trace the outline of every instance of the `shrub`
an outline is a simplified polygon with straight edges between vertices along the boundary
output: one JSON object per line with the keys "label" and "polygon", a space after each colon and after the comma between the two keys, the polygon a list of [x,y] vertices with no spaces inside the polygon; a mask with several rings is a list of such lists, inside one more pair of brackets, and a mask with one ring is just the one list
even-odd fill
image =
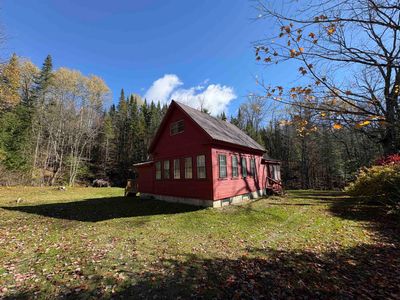
{"label": "shrub", "polygon": [[394,154],[386,157],[383,157],[377,160],[376,163],[378,165],[400,165],[400,154]]}
{"label": "shrub", "polygon": [[378,165],[362,169],[356,178],[354,182],[350,183],[345,189],[345,191],[354,196],[360,196],[369,201],[377,201],[383,204],[388,205],[394,208],[399,207],[400,203],[400,164],[388,164]]}

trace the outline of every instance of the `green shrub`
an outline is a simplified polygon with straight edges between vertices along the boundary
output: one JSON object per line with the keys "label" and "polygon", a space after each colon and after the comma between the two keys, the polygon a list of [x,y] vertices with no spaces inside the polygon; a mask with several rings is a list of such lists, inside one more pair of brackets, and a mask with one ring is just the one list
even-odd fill
{"label": "green shrub", "polygon": [[392,165],[386,165],[374,166],[362,169],[356,178],[354,182],[350,183],[344,190],[350,195],[363,197],[369,201],[377,201],[383,204],[395,207],[400,205],[400,164],[394,164]]}

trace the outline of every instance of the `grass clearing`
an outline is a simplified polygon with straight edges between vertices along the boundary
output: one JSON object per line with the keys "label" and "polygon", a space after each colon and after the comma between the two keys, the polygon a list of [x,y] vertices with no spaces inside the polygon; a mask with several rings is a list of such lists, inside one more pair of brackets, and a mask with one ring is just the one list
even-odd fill
{"label": "grass clearing", "polygon": [[390,221],[381,208],[363,205],[339,192],[301,191],[289,191],[287,196],[257,200],[245,205],[214,209],[123,197],[123,188],[72,188],[62,191],[50,188],[14,187],[0,189],[0,298],[123,298],[127,297],[150,298],[156,295],[160,298],[183,297],[250,298],[269,297],[284,298],[301,294],[317,297],[343,297],[400,296],[400,255],[398,237],[398,223]]}

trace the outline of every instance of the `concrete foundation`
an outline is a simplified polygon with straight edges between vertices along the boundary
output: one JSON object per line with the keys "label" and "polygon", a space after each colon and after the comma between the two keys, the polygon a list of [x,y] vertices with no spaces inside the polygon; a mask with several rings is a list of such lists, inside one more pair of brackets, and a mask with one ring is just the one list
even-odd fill
{"label": "concrete foundation", "polygon": [[210,207],[222,207],[224,206],[238,204],[250,201],[267,195],[267,191],[265,188],[264,190],[260,190],[235,196],[217,200],[209,200],[193,198],[171,196],[146,193],[141,193],[141,197],[146,198],[152,198],[163,201],[174,203],[180,203],[197,206]]}

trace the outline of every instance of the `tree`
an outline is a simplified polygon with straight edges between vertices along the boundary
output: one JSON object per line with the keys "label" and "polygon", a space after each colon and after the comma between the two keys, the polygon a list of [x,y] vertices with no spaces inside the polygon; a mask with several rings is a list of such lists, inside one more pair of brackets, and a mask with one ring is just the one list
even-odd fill
{"label": "tree", "polygon": [[39,70],[36,65],[34,65],[31,61],[27,60],[23,60],[20,65],[20,73],[21,81],[20,85],[21,91],[21,101],[27,105],[27,106],[31,106],[31,104],[33,100],[34,95],[35,81],[36,79],[39,75]]}
{"label": "tree", "polygon": [[[45,106],[46,96],[52,79],[53,73],[52,59],[49,54],[46,58],[38,75],[35,79],[35,85],[32,97],[28,101],[27,105],[32,108],[32,134],[35,138],[33,142],[34,143],[33,148],[34,150],[32,162],[32,178],[33,182],[36,179],[37,175],[36,173],[38,165],[38,159],[40,146],[44,134],[43,127],[45,123],[43,118],[45,111],[46,113]],[[40,177],[43,179],[44,175]]]}
{"label": "tree", "polygon": [[[398,0],[357,0],[325,1],[289,1],[290,8],[284,5],[277,9],[265,1],[258,1],[259,17],[267,19],[273,24],[279,24],[275,34],[255,47],[256,60],[269,64],[283,63],[290,60],[297,62],[298,72],[309,79],[304,85],[285,88],[281,86],[273,87],[261,82],[265,90],[264,98],[270,98],[287,104],[305,107],[319,112],[339,126],[353,127],[381,145],[385,154],[400,152],[400,114],[399,101],[400,79],[400,6]],[[299,100],[299,95],[309,99],[308,103]]]}
{"label": "tree", "polygon": [[0,112],[10,109],[16,106],[20,101],[19,90],[21,82],[20,75],[20,70],[18,58],[16,54],[14,53],[6,64],[1,66],[0,71]]}

